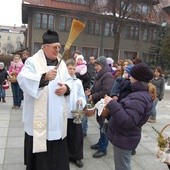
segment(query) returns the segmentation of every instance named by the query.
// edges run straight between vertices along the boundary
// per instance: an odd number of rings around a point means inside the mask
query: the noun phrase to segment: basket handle
[[[4,80],[2,84],[3,85],[7,84],[7,80]]]
[[[167,124],[167,125],[163,127],[163,129],[159,132],[162,133],[169,125],[170,127],[170,124]]]

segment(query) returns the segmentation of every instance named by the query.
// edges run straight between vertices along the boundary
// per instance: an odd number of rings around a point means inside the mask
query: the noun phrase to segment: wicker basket
[[[88,109],[85,111],[85,115],[88,117],[94,116],[95,114],[95,109]]]
[[[96,110],[94,107],[93,108],[91,104],[87,104],[84,111],[85,111],[85,115],[88,117],[94,116],[96,111]]]
[[[170,165],[170,137],[167,132],[169,132],[170,134],[170,130],[165,133],[165,129],[166,131],[169,126],[170,128],[170,124],[167,124],[167,125],[162,128],[162,129],[158,134],[158,139],[157,137],[158,143],[158,149],[157,156],[160,161],[167,164],[168,165]]]
[[[8,81],[12,83],[18,82],[17,81],[17,77],[15,76],[9,75],[8,77]]]

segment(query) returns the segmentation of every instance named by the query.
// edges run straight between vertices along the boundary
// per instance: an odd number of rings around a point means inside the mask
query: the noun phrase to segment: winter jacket
[[[118,97],[118,101],[119,101],[124,98],[130,93],[131,93],[131,84],[130,80],[122,77],[118,77],[118,79],[117,77],[113,83],[111,91],[111,95],[110,95],[111,97],[116,96]]]
[[[164,77],[161,77],[157,79],[155,78],[153,78],[150,82],[154,85],[156,86],[157,96],[157,97],[159,100],[159,101],[163,99],[165,90],[165,81]]]
[[[100,101],[101,98],[104,98],[105,94],[110,95],[111,87],[113,83],[114,80],[111,71],[110,73],[110,69],[109,66],[104,66],[96,75],[94,82],[94,84],[92,88],[92,99],[95,105],[98,101]]]
[[[16,63],[12,61],[10,66],[9,69],[9,74],[11,75],[15,74],[17,76],[21,70],[24,65],[21,59],[18,63]]]
[[[80,64],[77,64],[75,72],[81,74],[79,75],[83,75],[87,73],[87,65],[84,63]]]
[[[87,69],[91,77],[91,83],[93,86],[94,80],[96,75],[95,64],[88,64],[87,67]]]
[[[131,150],[135,149],[139,143],[141,138],[141,133],[142,127],[147,121],[150,115],[152,107],[152,100],[150,95],[148,91],[148,87],[147,83],[137,82],[131,84],[132,90],[132,92],[119,102],[112,100],[109,102],[107,106],[110,112],[111,117],[109,121],[108,136],[109,139],[112,144],[122,149]]]
[[[4,67],[1,71],[0,69],[0,85],[2,85],[2,84],[7,78],[8,74],[5,68]]]
[[[95,104],[103,98],[104,98],[105,94],[110,95],[111,87],[113,83],[114,79],[110,70],[109,65],[108,67],[107,65],[103,67],[96,75],[92,89],[92,99],[94,104]],[[100,124],[103,124],[104,122],[104,118],[105,117],[96,115],[97,122]]]
[[[84,90],[88,89],[89,87],[90,89],[91,79],[89,72],[84,73],[86,74],[80,75],[80,73],[76,73],[76,77],[80,79],[82,82]]]

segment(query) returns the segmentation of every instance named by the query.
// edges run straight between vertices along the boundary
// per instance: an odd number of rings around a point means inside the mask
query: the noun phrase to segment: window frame
[[[35,15],[35,22],[34,27],[37,29],[45,29],[43,30],[49,29],[54,30],[55,24],[55,16],[54,14],[46,13],[37,12]],[[53,17],[53,21],[51,21],[50,17]],[[43,16],[46,16],[46,18],[44,21]]]
[[[89,0],[58,0],[58,1],[67,3],[71,3],[83,5],[89,5]]]
[[[127,25],[126,28],[124,36],[126,39],[135,40],[139,40],[140,38],[140,27],[135,25]]]
[[[69,32],[71,28],[72,21],[74,18],[75,17],[65,15],[61,15],[60,17],[59,24],[59,30],[62,31]],[[64,24],[62,29],[61,24],[61,23],[64,18],[64,22],[63,20]]]
[[[95,47],[86,47],[88,46],[84,47],[86,46],[82,47],[82,53],[86,61],[89,61],[89,57],[91,56],[95,56],[93,57],[97,58],[99,53],[99,48]],[[96,49],[96,53],[95,51]]]
[[[91,35],[99,35],[100,37],[101,33],[101,21],[99,20],[89,19],[91,20],[86,20],[86,22],[85,33]],[[98,24],[98,28],[97,26]]]
[[[128,59],[132,60],[134,58],[132,57],[137,57],[138,56],[138,52],[136,51],[128,51],[124,50],[123,53],[123,55],[124,59]],[[125,56],[125,53],[127,53],[129,54]],[[126,58],[126,56],[127,56],[127,57]],[[130,56],[130,57],[129,58],[129,56]]]
[[[144,28],[143,33],[143,35],[142,40],[146,42],[154,42],[156,40],[157,34],[157,29],[153,28]]]
[[[37,51],[38,53],[38,50],[40,50],[43,44],[43,43],[38,42],[34,42],[34,55]]]
[[[103,35],[105,36],[109,36],[114,37],[113,29],[114,25],[114,23],[109,22],[105,22],[104,32]],[[106,34],[106,29],[109,29],[107,30],[108,34]],[[107,26],[106,28],[106,24],[110,24]]]
[[[106,48],[104,50],[104,55],[107,59],[109,57],[115,60],[114,55],[114,49],[110,49]],[[111,54],[113,55],[110,55]]]

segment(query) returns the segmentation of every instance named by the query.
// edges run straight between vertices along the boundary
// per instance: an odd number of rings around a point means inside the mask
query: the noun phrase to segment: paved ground
[[[23,163],[23,157],[24,135],[22,119],[21,117],[22,113],[22,108],[17,110],[11,110],[12,102],[12,98],[10,90],[7,91],[6,103],[0,103],[0,170],[25,170],[25,167]],[[157,145],[156,140],[156,133],[152,129],[152,125],[159,130],[163,127],[170,122],[170,89],[168,86],[166,92],[165,97],[158,105],[158,114],[157,123],[153,124],[149,123],[146,123],[143,128],[142,135],[142,139],[137,149],[137,154],[132,157],[132,170],[152,170],[150,169],[159,170],[164,170],[168,169],[166,165],[159,162],[156,158],[156,149]],[[97,142],[99,134],[98,126],[96,122],[94,116],[89,119],[89,126],[88,133],[84,140],[84,157],[83,161],[85,166],[81,170],[114,170],[113,155],[112,146],[113,145],[109,144],[107,156],[97,159],[93,158],[92,155],[94,151],[90,149],[90,144],[91,145]],[[71,164],[70,163],[71,170],[76,170],[80,169]]]

